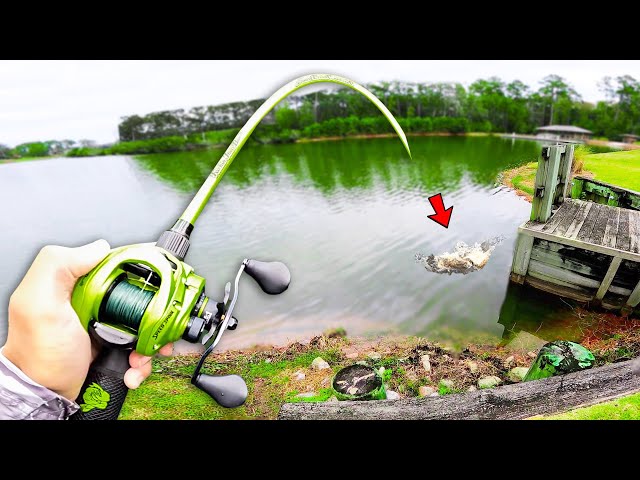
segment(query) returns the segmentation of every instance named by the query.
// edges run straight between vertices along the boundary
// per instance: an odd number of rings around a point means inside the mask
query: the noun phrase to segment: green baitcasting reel
[[[279,89],[255,112],[236,136],[185,211],[170,230],[164,232],[156,243],[135,244],[116,248],[96,267],[78,281],[72,295],[71,303],[94,342],[101,347],[99,356],[92,364],[77,401],[82,409],[70,419],[117,419],[128,391],[123,379],[129,364],[129,354],[134,349],[144,355],[153,355],[164,345],[181,339],[206,345],[191,380],[194,385],[207,393],[221,405],[230,408],[242,405],[248,396],[245,382],[238,375],[214,376],[201,373],[201,368],[225,331],[235,329],[239,322],[232,316],[237,299],[240,276],[244,272],[250,275],[267,294],[280,294],[289,287],[291,273],[283,263],[244,259],[233,284],[227,283],[222,301],[211,301],[205,293],[205,279],[197,275],[192,267],[184,262],[190,243],[189,238],[198,217],[229,166],[250,135],[265,115],[283,98],[300,88],[314,83],[329,82],[347,86],[361,93],[378,107],[394,127],[407,151],[411,155],[404,132],[384,104],[365,88],[345,78],[334,75],[318,74],[298,78]]]

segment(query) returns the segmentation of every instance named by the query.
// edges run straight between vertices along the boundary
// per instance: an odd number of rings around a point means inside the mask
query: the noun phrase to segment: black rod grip
[[[124,384],[124,374],[129,368],[129,355],[133,349],[118,349],[104,346],[97,359],[92,363],[80,393],[76,401],[80,406],[80,410],[70,417],[70,420],[117,420],[129,389]]]

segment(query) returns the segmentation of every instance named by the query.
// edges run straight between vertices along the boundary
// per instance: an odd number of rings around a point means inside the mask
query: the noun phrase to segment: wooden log
[[[622,259],[618,257],[614,257],[611,262],[609,267],[600,286],[597,291],[595,297],[596,300],[602,300],[604,296],[608,291],[615,276],[621,263]]]
[[[387,401],[300,403],[284,403],[277,418],[291,420],[319,419],[348,420],[378,419],[383,420],[421,420],[486,419],[523,419],[538,415],[546,415],[560,412],[577,407],[590,405],[640,391],[640,358],[570,374],[479,391],[435,397],[415,398]]]

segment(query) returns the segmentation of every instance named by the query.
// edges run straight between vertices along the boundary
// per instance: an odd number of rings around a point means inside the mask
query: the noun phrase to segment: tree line
[[[585,101],[565,79],[557,75],[549,75],[540,82],[539,88],[535,89],[518,80],[508,83],[496,77],[477,80],[466,89],[461,83],[413,83],[398,81],[367,84],[368,88],[379,97],[397,118],[413,119],[414,126],[422,125],[420,119],[432,119],[432,123],[452,124],[443,118],[467,120],[454,123],[465,131],[534,133],[537,127],[552,124],[574,124],[593,131],[595,135],[613,139],[624,133],[634,133],[640,131],[640,83],[632,76],[606,77],[598,84],[606,99],[595,104]],[[259,99],[248,102],[237,102],[221,105],[157,112],[142,116],[134,115],[122,118],[119,128],[120,141],[131,141],[193,134],[232,128],[240,128],[265,99]],[[380,114],[373,105],[359,94],[349,89],[339,89],[289,97],[264,123],[277,132],[288,131],[294,136],[308,136],[313,130],[331,134],[319,126],[330,120],[351,117],[362,119],[375,117]],[[338,125],[335,121],[335,135],[340,135]]]
[[[585,101],[565,79],[557,75],[548,75],[536,89],[517,80],[508,83],[496,77],[477,80],[466,88],[460,82],[414,83],[398,81],[373,83],[365,85],[385,103],[408,133],[445,132],[455,133],[476,132],[534,133],[537,127],[552,124],[573,124],[593,131],[595,136],[614,140],[624,133],[640,133],[640,82],[631,76],[605,77],[598,85],[606,98],[594,104]],[[155,112],[143,116],[137,115],[122,117],[119,127],[120,141],[117,145],[98,147],[90,140],[55,140],[25,143],[12,148],[0,144],[0,159],[57,155],[84,156],[104,154],[141,153],[182,150],[227,142],[265,100],[258,99],[250,101]],[[386,133],[391,132],[388,123],[368,100],[350,89],[336,89],[291,96],[265,118],[253,136],[260,142],[286,142],[304,138]]]

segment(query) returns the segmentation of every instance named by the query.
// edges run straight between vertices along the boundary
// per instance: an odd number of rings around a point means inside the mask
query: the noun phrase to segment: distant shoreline
[[[59,155],[36,157],[25,157],[0,160],[0,165],[22,162],[46,160],[56,158],[68,158],[95,157],[113,155],[143,155],[161,153],[171,153],[189,151],[207,150],[227,147],[229,143],[208,143],[204,144],[187,144],[188,147],[158,152],[141,152],[113,153],[96,153],[92,155]],[[367,139],[390,138],[394,138],[398,135],[394,132],[392,133],[370,134],[360,134],[341,136],[334,136],[307,138],[300,138],[285,142],[266,142],[263,144],[282,144],[286,143],[297,144],[324,142],[329,142],[354,139],[359,140]],[[444,132],[411,132],[406,134],[407,137],[482,137],[497,136],[502,135],[499,133],[475,132],[458,133]]]

